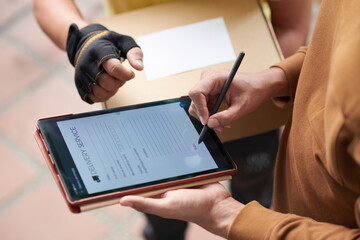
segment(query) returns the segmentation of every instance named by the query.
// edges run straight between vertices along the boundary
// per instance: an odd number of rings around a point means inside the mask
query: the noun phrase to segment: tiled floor
[[[82,214],[76,215],[69,212],[55,184],[34,140],[33,133],[37,118],[68,113],[96,110],[101,108],[100,104],[90,105],[82,102],[77,95],[73,82],[73,70],[67,60],[65,53],[57,49],[42,32],[36,23],[32,10],[32,0],[0,0],[0,7],[0,106],[0,239],[5,240],[22,239],[62,239],[122,239],[141,240],[141,231],[146,221],[142,214],[130,209],[118,206],[114,206]],[[88,20],[99,18],[103,16],[101,0],[80,0],[76,3],[81,7],[83,14]],[[187,233],[187,239],[220,239],[206,232],[195,225],[191,225]]]

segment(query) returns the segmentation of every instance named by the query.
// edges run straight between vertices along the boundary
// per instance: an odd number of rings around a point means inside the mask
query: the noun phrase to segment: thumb
[[[135,48],[130,49],[127,54],[127,58],[130,64],[134,69],[139,70],[143,70],[144,67],[143,62],[143,54],[142,50],[138,47],[133,47]]]
[[[135,196],[127,195],[129,196],[122,197],[120,200],[120,205],[130,207],[138,211],[157,215],[161,216],[167,213],[166,205],[163,203],[167,201],[163,199],[162,199],[143,197],[139,196]]]

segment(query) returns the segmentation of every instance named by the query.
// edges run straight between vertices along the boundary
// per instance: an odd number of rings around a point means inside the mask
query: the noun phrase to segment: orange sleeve
[[[292,214],[285,214],[273,211],[265,208],[255,201],[254,201],[247,204],[236,217],[228,233],[228,240],[245,239],[259,240],[268,239],[273,240],[282,239],[284,240],[289,239],[293,240],[299,239],[303,240],[312,239],[325,239],[329,240],[334,239],[356,239],[360,238],[360,228],[350,229],[343,226],[326,223],[318,222],[306,217],[302,217]]]
[[[273,99],[273,102],[279,107],[283,108],[293,103],[295,95],[297,85],[300,73],[306,53],[307,49],[307,47],[301,47],[300,49],[291,56],[279,63],[271,66],[272,67],[278,67],[282,69],[285,73],[288,81],[289,81],[289,88],[290,96],[288,97],[278,97]]]

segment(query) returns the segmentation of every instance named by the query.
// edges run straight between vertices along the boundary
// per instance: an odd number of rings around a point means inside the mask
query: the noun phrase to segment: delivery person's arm
[[[70,63],[75,67],[75,81],[77,89],[82,99],[88,103],[105,101],[115,94],[120,87],[135,76],[133,71],[124,67],[119,60],[125,58],[127,58],[133,68],[137,70],[142,70],[143,66],[142,59],[143,55],[141,50],[131,37],[113,32],[98,24],[89,25],[83,18],[78,8],[72,0],[34,0],[34,10],[35,16],[40,26],[52,41],[60,48],[67,51]]]
[[[308,34],[310,27],[311,17],[312,0],[267,0],[271,10],[271,21],[278,41],[282,50],[283,54],[285,58],[291,55],[296,52],[299,48],[305,44]]]

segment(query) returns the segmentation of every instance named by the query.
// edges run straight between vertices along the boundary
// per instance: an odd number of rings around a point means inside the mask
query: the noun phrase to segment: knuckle
[[[200,90],[198,89],[191,89],[189,92],[189,97],[193,100],[200,99],[198,98],[202,96],[200,95],[202,95]]]
[[[108,98],[112,97],[113,96],[117,93],[117,89],[112,89],[114,90],[109,91],[108,95],[107,93]],[[108,100],[108,99],[107,98],[107,100]]]
[[[112,61],[108,62],[107,68],[107,72],[111,75],[116,75],[117,71],[117,66],[116,62]]]
[[[191,115],[196,115],[196,111],[192,108],[191,109],[190,107],[189,112]]]
[[[172,207],[170,206],[174,206],[179,204],[176,197],[177,196],[173,197],[174,195],[174,191],[177,191],[175,190],[173,191],[168,192],[166,196],[167,196],[164,200],[164,207],[168,209],[169,210],[171,210]]]
[[[100,86],[105,89],[108,90],[112,89],[114,84],[110,81],[108,80],[110,79],[106,79],[105,81],[105,79],[101,82]]]
[[[210,70],[209,69],[205,69],[201,72],[200,79],[206,78],[206,77],[208,74]]]
[[[191,89],[188,94],[189,94],[189,96],[191,99],[194,95],[195,97],[196,92],[198,91],[194,89]]]
[[[141,57],[141,58],[143,57],[143,53],[141,49],[139,47],[135,47],[131,49],[130,49],[128,53],[128,54],[132,55],[136,55],[137,57]]]
[[[222,124],[224,126],[225,126],[229,125],[235,121],[236,117],[234,114],[231,114],[227,116],[223,119]]]
[[[200,78],[201,79],[205,79],[213,77],[215,73],[216,74],[218,70],[218,69],[205,68],[201,73]]]
[[[106,101],[106,95],[100,91],[94,91],[94,96],[101,102]]]
[[[110,83],[106,89],[109,93],[113,94],[118,88],[116,84],[114,83]]]

